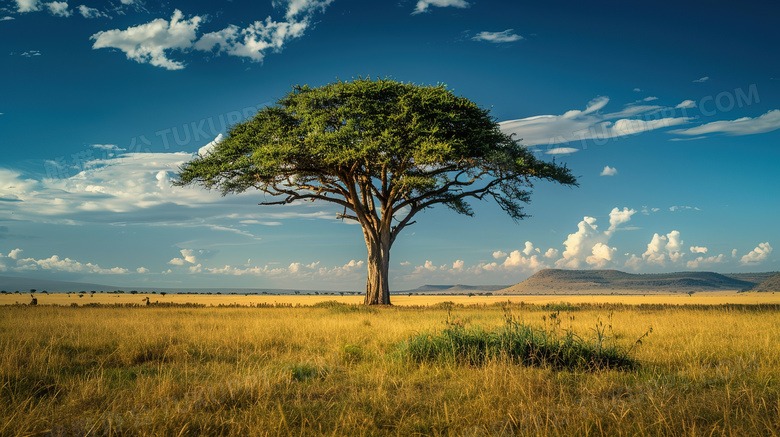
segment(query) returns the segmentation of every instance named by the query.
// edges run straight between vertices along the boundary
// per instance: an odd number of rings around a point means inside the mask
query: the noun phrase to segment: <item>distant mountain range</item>
[[[728,290],[771,292],[780,291],[780,272],[722,274],[711,272],[685,272],[654,274],[635,274],[614,270],[574,270],[546,269],[538,272],[522,282],[511,286],[501,285],[425,285],[412,290],[391,292],[396,295],[412,293],[417,294],[447,294],[490,293],[497,295],[519,294],[523,295],[554,294],[628,294],[675,293]],[[246,294],[339,294],[343,292],[328,290],[262,289],[258,288],[203,288],[121,287],[88,283],[46,280],[8,276],[0,276],[0,290],[12,293],[16,291],[27,293],[33,288],[37,291],[60,292],[98,291],[111,292],[117,290],[145,292]],[[343,294],[364,294],[356,291],[348,291]]]
[[[614,270],[574,270],[546,269],[538,272],[523,282],[499,291],[495,294],[637,294],[660,293],[680,293],[727,290],[749,291],[776,274],[774,273],[730,274],[726,275],[712,272],[685,272],[654,274],[635,274]]]

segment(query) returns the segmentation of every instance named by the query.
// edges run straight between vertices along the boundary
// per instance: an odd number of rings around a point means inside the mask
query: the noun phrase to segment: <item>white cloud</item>
[[[601,171],[600,176],[613,176],[617,174],[618,174],[618,172],[616,168],[612,167],[608,166],[605,166],[603,170]]]
[[[144,267],[140,267],[136,269],[136,272],[140,274],[144,274],[149,272],[149,269],[148,269]]]
[[[430,6],[441,7],[447,7],[466,8],[470,6],[469,3],[464,0],[419,0],[416,5],[415,9],[412,14],[417,14],[427,12]]]
[[[680,237],[680,231],[674,230],[664,236],[655,233],[651,241],[647,246],[647,250],[643,253],[642,258],[646,263],[663,266],[666,265],[667,260],[673,263],[681,261],[684,254],[681,250],[683,242]]]
[[[537,254],[529,257],[523,256],[523,252],[516,250],[511,252],[505,260],[501,267],[507,270],[514,270],[519,268],[530,271],[535,271],[545,267],[539,260]]]
[[[598,229],[597,219],[590,217],[586,217],[579,223],[577,232],[570,234],[563,244],[566,248],[561,258],[556,261],[555,265],[560,268],[579,268],[583,263],[601,268],[614,259],[613,255],[618,249],[609,246],[608,242],[621,225],[630,221],[636,210],[625,207],[621,209],[614,207],[609,214],[609,228],[603,232]]]
[[[64,1],[54,1],[46,4],[50,14],[61,17],[68,17],[72,15],[72,11],[68,10],[68,3]]]
[[[716,264],[720,264],[726,262],[723,254],[718,254],[720,255],[707,257],[700,256],[694,259],[687,262],[686,265],[687,268],[694,269],[706,267],[709,267]]]
[[[592,248],[597,244],[602,243],[605,238],[602,233],[598,231],[595,218],[586,216],[578,225],[578,231],[569,235],[564,243],[566,249],[563,253],[563,257],[555,262],[557,267],[572,268],[579,268],[581,264],[592,252]]]
[[[198,154],[200,157],[204,157],[212,153],[215,147],[222,141],[223,137],[222,133],[219,133],[216,138],[198,150]]]
[[[670,212],[689,210],[693,210],[700,211],[701,209],[697,207],[687,206],[679,206],[677,205],[669,207]]]
[[[534,248],[534,246],[531,241],[526,241],[525,243],[525,247],[522,252],[524,255],[529,256],[533,253],[536,252],[536,253],[540,253],[539,249]]]
[[[774,109],[756,118],[744,117],[733,120],[725,120],[713,122],[692,128],[672,130],[670,133],[691,136],[697,136],[715,133],[721,133],[732,136],[752,135],[769,132],[780,129],[780,110]]]
[[[707,76],[705,76],[698,79],[691,81],[694,83],[703,83],[709,80],[709,77]]]
[[[591,255],[586,258],[586,263],[593,266],[600,268],[604,267],[607,263],[613,259],[613,254],[618,250],[603,243],[598,243],[593,246],[591,251]]]
[[[544,257],[549,259],[553,259],[558,257],[559,253],[558,249],[550,248],[545,252]]]
[[[658,100],[658,97],[652,96],[650,96],[645,98],[641,101],[648,102]]]
[[[679,104],[675,106],[675,109],[688,109],[696,107],[696,103],[692,100],[685,100]]]
[[[233,56],[247,58],[253,62],[261,62],[268,51],[280,52],[285,44],[290,40],[301,37],[310,25],[315,12],[324,11],[333,0],[318,1],[314,0],[287,0],[286,21],[276,21],[269,17],[262,21],[257,21],[243,29],[231,24],[223,29],[205,34],[194,44],[194,48],[201,51],[223,53]]]
[[[291,20],[299,15],[306,15],[311,14],[317,10],[324,11],[334,0],[282,0],[281,3],[287,3],[286,19]]]
[[[506,43],[518,41],[524,39],[522,36],[515,34],[513,29],[509,29],[499,32],[492,32],[484,31],[480,32],[475,36],[471,39],[478,41],[484,41],[494,43]]]
[[[22,13],[36,11],[40,10],[40,4],[39,0],[15,0],[17,7],[18,12]]]
[[[453,264],[452,269],[455,270],[461,271],[464,267],[464,261],[462,260],[456,260]]]
[[[431,260],[426,260],[424,264],[420,266],[415,267],[413,272],[414,274],[418,274],[425,271],[432,272],[437,270],[437,266],[434,265]]]
[[[616,207],[612,209],[609,215],[610,219],[610,226],[607,233],[611,235],[617,228],[621,224],[629,222],[631,218],[636,212],[636,210],[625,207],[621,210]]]
[[[308,18],[301,21],[277,22],[268,17],[265,21],[257,21],[241,31],[237,26],[231,25],[220,31],[206,34],[195,44],[194,48],[203,51],[211,51],[215,49],[217,53],[225,52],[229,55],[248,58],[255,63],[263,60],[267,51],[279,52],[285,43],[291,40],[302,36],[309,25]]]
[[[561,115],[543,115],[514,120],[509,120],[499,123],[501,130],[508,134],[513,134],[526,145],[552,145],[591,139],[610,139],[683,124],[690,120],[686,117],[680,117],[652,118],[665,108],[659,106],[647,105],[629,106],[620,112],[603,114],[599,112],[609,103],[609,97],[599,97],[590,101],[584,110],[570,110]],[[644,119],[629,118],[640,116]]]
[[[554,155],[562,155],[574,153],[579,151],[580,150],[576,148],[566,147],[560,147],[558,148],[553,148],[546,151],[547,154]]]
[[[168,59],[168,52],[175,50],[185,50],[191,48],[196,38],[196,32],[203,17],[195,16],[189,19],[184,19],[181,11],[176,8],[169,22],[163,19],[156,19],[151,22],[122,30],[115,29],[96,33],[89,38],[94,40],[93,49],[108,48],[116,48],[125,52],[127,58],[140,63],[148,63],[171,70],[176,70],[184,68],[184,63]]]
[[[507,253],[502,251],[494,251],[492,255],[494,259],[498,259],[505,258],[507,255]]]
[[[184,259],[180,258],[173,258],[167,263],[173,265],[180,266],[184,265],[185,261]]]
[[[36,50],[29,50],[31,51],[26,51],[22,53],[21,52],[21,56],[30,58],[32,57],[41,56],[41,55],[40,51]]]
[[[107,15],[95,8],[91,8],[84,5],[79,5],[78,8],[79,13],[85,18],[94,18],[107,17]]]
[[[767,259],[773,250],[768,241],[761,243],[749,253],[743,256],[740,260],[740,264],[745,265],[754,265],[759,264]]]
[[[48,258],[43,259],[25,258],[19,258],[18,255],[22,250],[16,249],[11,253],[15,253],[16,257],[11,257],[9,253],[9,258],[16,260],[16,265],[9,268],[20,272],[42,270],[60,272],[92,274],[124,274],[128,273],[128,269],[119,267],[108,268],[102,268],[97,264],[80,262],[67,257],[63,258],[57,255],[53,255]]]
[[[641,92],[641,89],[639,88],[634,88],[633,91],[636,92]]]
[[[707,253],[708,249],[707,247],[693,246],[691,246],[690,249],[689,249],[691,253],[699,253],[703,254]]]

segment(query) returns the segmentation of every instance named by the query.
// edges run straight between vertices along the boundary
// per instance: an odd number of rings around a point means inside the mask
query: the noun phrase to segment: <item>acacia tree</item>
[[[302,200],[331,202],[344,211],[336,217],[357,221],[361,225],[368,252],[365,304],[390,304],[388,277],[390,250],[399,233],[414,222],[412,218],[420,211],[441,204],[460,214],[474,215],[467,199],[492,199],[516,221],[525,217],[521,204],[529,202],[533,178],[576,186],[576,180],[565,166],[539,160],[517,141],[502,132],[489,112],[468,99],[456,96],[444,86],[421,86],[389,80],[360,79],[349,82],[338,81],[321,87],[295,86],[291,92],[247,121],[232,126],[227,135],[211,152],[185,163],[180,169],[177,185],[199,184],[209,189],[218,189],[224,195],[255,188],[274,198],[260,205],[280,205]]]

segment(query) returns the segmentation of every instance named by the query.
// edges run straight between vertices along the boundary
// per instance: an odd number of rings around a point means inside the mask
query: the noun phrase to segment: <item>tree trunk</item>
[[[369,305],[390,305],[390,297],[388,276],[389,268],[390,236],[380,234],[379,241],[372,238],[371,233],[364,230],[367,248],[368,248],[366,294],[364,304]]]

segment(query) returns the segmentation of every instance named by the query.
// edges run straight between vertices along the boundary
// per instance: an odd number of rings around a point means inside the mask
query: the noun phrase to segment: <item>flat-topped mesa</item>
[[[519,284],[499,291],[495,294],[636,294],[659,293],[686,293],[704,291],[746,290],[754,287],[756,283],[737,279],[714,272],[684,272],[649,274],[635,274],[614,270],[580,270],[546,269],[538,272]]]

